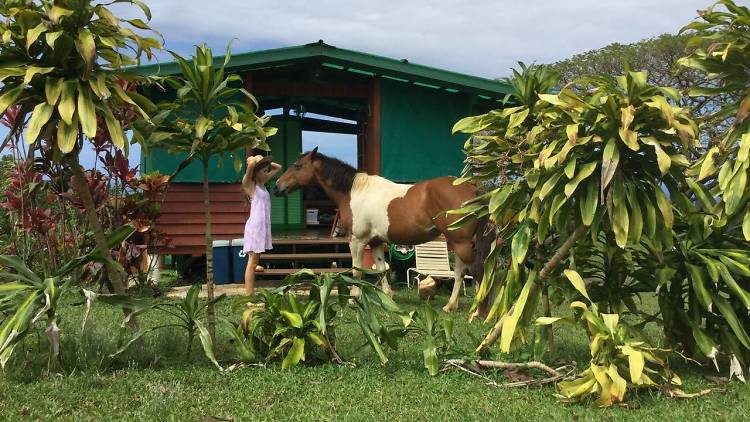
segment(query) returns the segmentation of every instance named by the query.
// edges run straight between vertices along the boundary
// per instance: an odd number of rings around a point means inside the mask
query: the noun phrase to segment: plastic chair
[[[435,240],[419,245],[415,245],[415,255],[416,267],[407,270],[407,287],[411,288],[411,272],[415,273],[414,280],[417,286],[419,285],[419,276],[429,276],[441,278],[451,278],[455,280],[455,274],[450,265],[447,244],[444,240]],[[473,278],[469,275],[465,275],[463,281],[464,294],[466,295],[466,289],[465,280]]]

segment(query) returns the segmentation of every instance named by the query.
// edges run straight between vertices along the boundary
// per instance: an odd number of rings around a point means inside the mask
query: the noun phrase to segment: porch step
[[[315,237],[305,238],[299,237],[289,238],[280,236],[273,238],[272,243],[275,245],[349,245],[348,239],[339,237],[337,238],[323,237],[313,238]]]
[[[308,260],[343,259],[351,258],[351,253],[299,253],[295,254],[261,254],[261,261],[266,260],[277,260],[300,261]]]
[[[282,269],[266,269],[262,272],[256,273],[259,278],[265,275],[269,276],[286,275],[292,274],[298,272],[304,268],[284,268]],[[310,268],[308,269],[316,273],[329,273],[344,272],[352,270],[348,268]]]

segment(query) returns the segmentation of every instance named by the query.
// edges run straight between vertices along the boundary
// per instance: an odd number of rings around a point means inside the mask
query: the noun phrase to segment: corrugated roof
[[[381,75],[393,79],[416,83],[423,86],[434,87],[473,93],[499,99],[513,91],[510,86],[499,81],[431,67],[371,54],[339,48],[326,44],[322,40],[317,43],[238,54],[231,57],[226,69],[234,71],[249,70],[273,66],[313,61],[317,61],[329,67],[342,69],[366,75]],[[178,65],[174,62],[144,65],[134,68],[137,72],[146,75],[171,75],[180,73]],[[223,55],[213,58],[217,64],[224,60]]]

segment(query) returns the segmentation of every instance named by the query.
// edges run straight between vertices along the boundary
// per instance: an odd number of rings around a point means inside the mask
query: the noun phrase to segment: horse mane
[[[339,192],[350,192],[354,183],[355,178],[358,172],[354,167],[340,160],[317,152],[312,159],[313,162],[320,162],[320,171],[322,178],[330,183],[330,187]]]

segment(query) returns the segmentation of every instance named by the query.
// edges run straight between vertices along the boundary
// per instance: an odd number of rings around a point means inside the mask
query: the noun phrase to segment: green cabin
[[[348,135],[356,154],[357,169],[399,182],[409,183],[444,175],[458,175],[463,167],[463,137],[450,134],[453,124],[462,117],[501,107],[511,88],[506,83],[411,63],[405,59],[395,59],[334,47],[320,41],[312,44],[232,55],[226,71],[241,73],[246,89],[256,96],[261,112],[273,115],[271,126],[279,128],[278,133],[269,140],[275,160],[285,167],[294,162],[303,149],[303,132],[317,132]],[[175,244],[176,253],[199,253],[203,247],[202,233],[193,222],[201,217],[188,215],[201,212],[202,200],[200,194],[201,170],[198,163],[193,163],[177,176],[162,209],[162,225]],[[227,152],[222,159],[218,158],[211,165],[212,201],[215,238],[241,237],[247,210],[242,210],[239,193],[241,176],[234,171],[231,155],[248,153],[244,151]],[[272,216],[275,233],[330,225],[330,218],[323,222],[309,220],[307,210],[329,215],[331,204],[309,192],[298,192],[288,197],[272,199]],[[171,174],[185,157],[155,150],[142,157],[141,168],[143,172],[159,171],[163,174]],[[140,73],[167,75],[180,73],[176,63],[141,66]],[[216,57],[217,64],[224,57]]]

